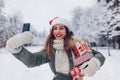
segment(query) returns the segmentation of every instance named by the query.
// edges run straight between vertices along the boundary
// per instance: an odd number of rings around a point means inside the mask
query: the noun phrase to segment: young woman
[[[13,53],[14,56],[25,64],[26,66],[31,67],[38,66],[47,63],[49,63],[50,66],[52,71],[55,75],[56,76],[52,79],[55,80],[73,80],[72,76],[71,78],[70,70],[73,66],[73,57],[74,57],[72,49],[74,45],[74,41],[73,43],[74,38],[72,38],[72,34],[69,29],[70,25],[70,24],[66,19],[60,18],[57,17],[57,18],[52,19],[50,22],[51,27],[51,31],[45,43],[44,50],[41,51],[33,54],[24,48],[23,45],[28,43],[32,43],[32,35],[30,31],[24,32],[16,35],[8,40],[6,44],[6,49],[12,53]],[[81,69],[80,74],[84,75],[85,76],[90,76],[94,75],[96,71],[100,69],[100,67],[104,64],[105,58],[101,53],[94,50],[92,50],[91,53],[94,56],[88,61],[83,63],[80,67]],[[80,79],[82,80],[82,78]]]

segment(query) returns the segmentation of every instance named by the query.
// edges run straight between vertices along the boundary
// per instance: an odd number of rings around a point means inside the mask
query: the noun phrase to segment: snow
[[[0,80],[52,80],[53,76],[54,76],[50,69],[49,65],[47,64],[46,64],[39,66],[31,68],[28,68],[22,63],[13,56],[3,48],[1,49],[0,50],[0,65],[1,63],[0,68]],[[110,50],[111,56],[108,56],[108,53],[107,48],[97,48],[97,50],[101,52],[106,58],[106,60],[104,64],[99,71],[97,71],[95,75],[92,77],[84,77],[84,80],[119,80],[119,79],[120,67],[119,69],[120,63],[119,64],[120,58],[120,50],[114,49],[112,49]],[[37,47],[27,47],[28,50],[32,52],[36,52],[40,50],[43,47],[39,46]]]

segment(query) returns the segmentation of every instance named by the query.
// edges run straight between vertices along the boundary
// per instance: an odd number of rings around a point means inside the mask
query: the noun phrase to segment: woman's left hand
[[[84,63],[80,66],[81,70],[81,74],[85,75],[86,76],[93,76],[96,72],[96,71],[100,69],[100,61],[96,58],[94,57],[92,58],[88,61]]]

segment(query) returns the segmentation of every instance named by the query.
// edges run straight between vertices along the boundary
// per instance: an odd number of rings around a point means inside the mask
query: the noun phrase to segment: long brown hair
[[[53,26],[52,29],[50,32],[50,33],[47,38],[45,43],[43,51],[46,51],[47,54],[49,59],[51,60],[52,58],[52,49],[53,41],[55,38],[53,34]],[[66,37],[64,39],[64,47],[66,52],[72,49],[73,45],[73,37],[72,39],[73,34],[71,30],[70,32],[69,30],[65,25],[66,33]]]

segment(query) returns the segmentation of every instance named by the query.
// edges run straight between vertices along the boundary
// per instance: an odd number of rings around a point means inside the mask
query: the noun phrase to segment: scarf
[[[64,40],[63,39],[61,40],[54,40],[53,43],[53,48],[57,49],[56,50],[55,57],[55,67],[57,72],[68,74],[69,72],[70,67],[69,66],[69,62],[67,54],[64,48]]]

